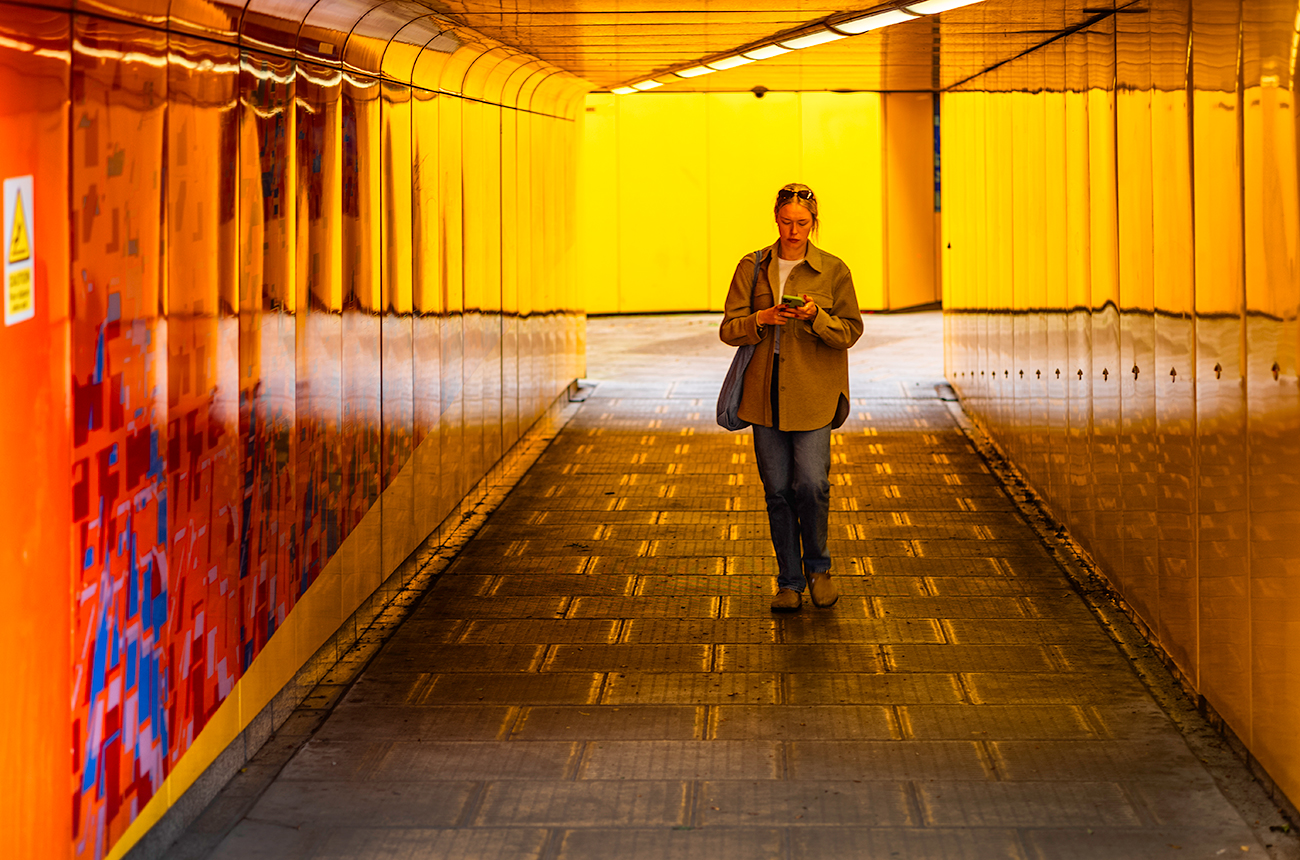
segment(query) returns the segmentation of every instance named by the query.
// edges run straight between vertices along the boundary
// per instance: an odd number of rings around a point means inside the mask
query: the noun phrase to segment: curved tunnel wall
[[[0,611],[2,642],[38,671],[17,678],[4,714],[6,772],[18,775],[0,810],[5,856],[120,856],[184,791],[358,609],[404,584],[392,574],[428,534],[439,532],[465,496],[582,371],[583,319],[571,278],[576,124],[586,85],[566,73],[451,24],[416,3],[178,3],[79,3],[75,9],[0,5],[0,74],[6,86],[0,165],[19,193],[31,254],[6,265],[6,277],[31,277],[30,296],[7,297],[0,351],[9,361],[4,402],[31,405],[27,422],[5,420],[3,578],[14,599]]]
[[[1294,540],[1300,521],[1300,389],[1297,333],[1300,293],[1294,2],[1152,3],[1141,13],[1114,15],[942,96],[947,374],[966,404],[1098,564],[1185,677],[1291,800],[1300,799],[1300,640],[1300,556]]]

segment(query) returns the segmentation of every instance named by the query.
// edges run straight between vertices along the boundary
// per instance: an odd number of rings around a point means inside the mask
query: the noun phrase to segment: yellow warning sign
[[[30,268],[23,268],[9,274],[6,283],[6,303],[5,312],[7,318],[29,318],[34,310],[34,299],[32,288]]]
[[[0,227],[0,235],[7,243],[7,252],[3,261],[3,302],[5,327],[35,318],[40,285],[37,275],[33,229],[34,176],[29,176],[11,177],[3,179],[3,223]]]
[[[30,243],[26,221],[25,210],[21,189],[16,194],[16,199],[13,212],[13,220],[11,237],[9,243],[8,262],[12,264],[21,262],[29,259],[31,255]]]

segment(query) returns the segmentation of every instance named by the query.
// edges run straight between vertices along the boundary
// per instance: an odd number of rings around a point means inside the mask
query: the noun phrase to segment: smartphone
[[[801,297],[792,295],[782,295],[782,303],[788,307],[793,308],[798,308],[803,306],[806,302]]]

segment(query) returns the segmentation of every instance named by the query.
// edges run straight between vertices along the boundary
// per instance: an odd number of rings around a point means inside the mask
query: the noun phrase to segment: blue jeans
[[[829,504],[830,426],[810,431],[787,431],[754,425],[752,429],[757,465],[764,485],[771,537],[778,564],[777,586],[803,592],[806,585],[804,573],[829,572],[832,563],[827,550]]]

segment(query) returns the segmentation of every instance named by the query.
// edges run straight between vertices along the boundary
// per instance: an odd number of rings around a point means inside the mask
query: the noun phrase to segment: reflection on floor
[[[942,379],[939,315],[868,317],[866,337],[853,354],[855,409],[834,440],[832,549],[842,598],[834,608],[774,618],[767,608],[775,571],[749,433],[725,434],[714,425],[714,396],[731,351],[716,341],[717,317],[596,319],[589,328],[589,373],[600,384],[564,430],[214,853],[224,860],[304,858],[1051,858],[1204,857],[1264,851],[1018,513],[935,392]]]

